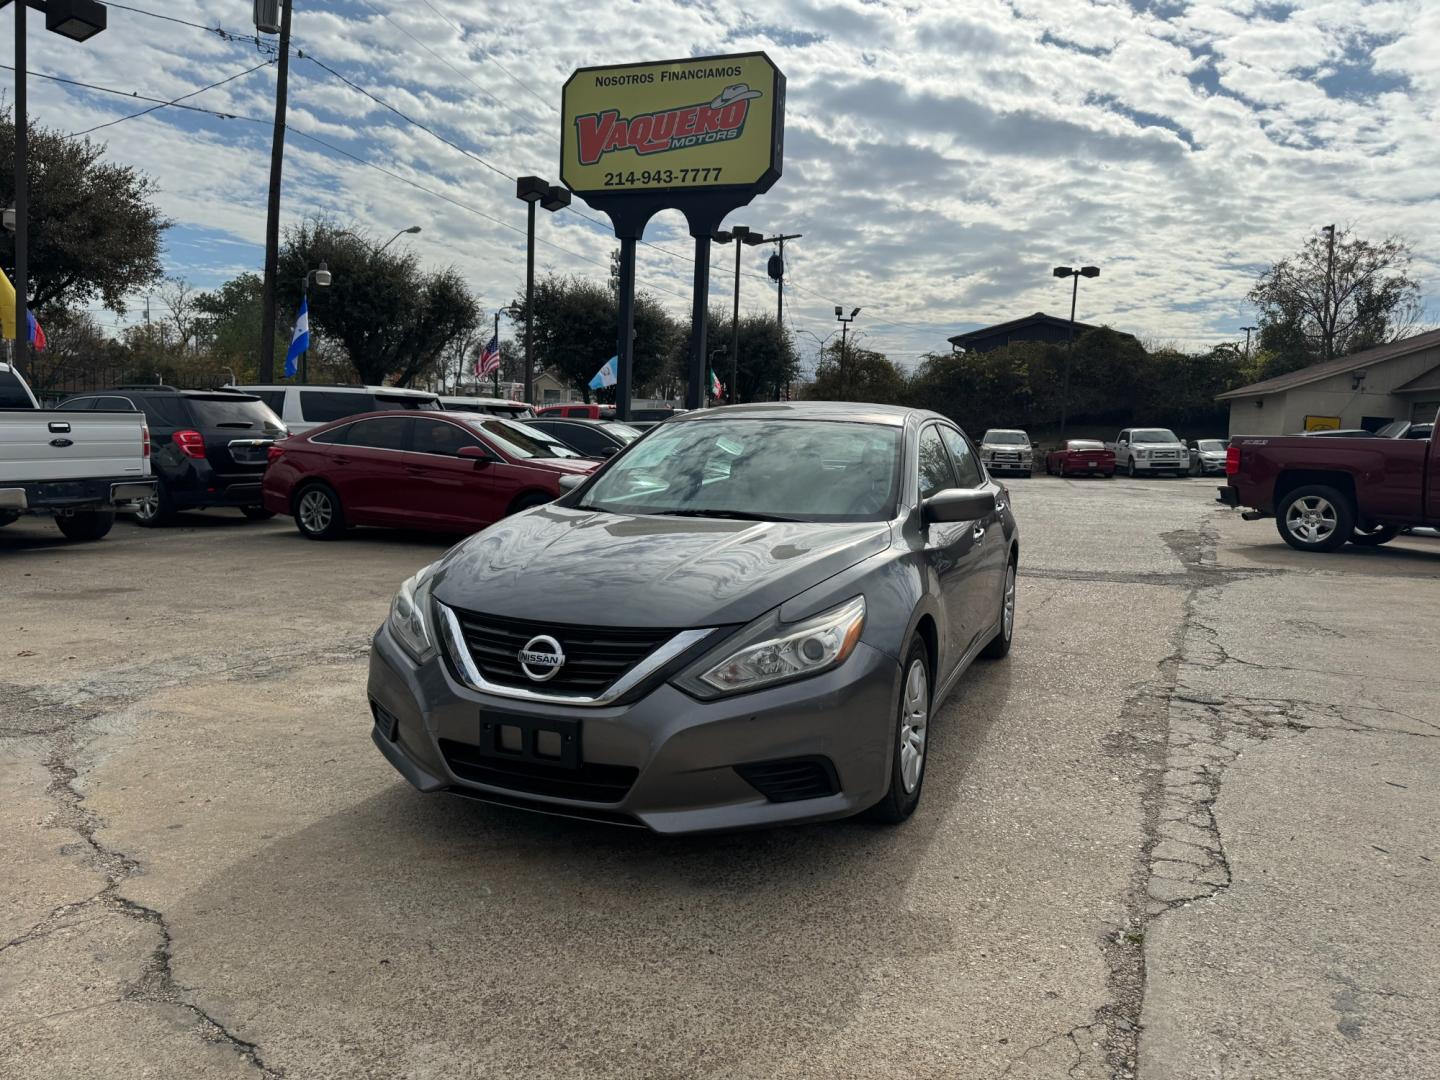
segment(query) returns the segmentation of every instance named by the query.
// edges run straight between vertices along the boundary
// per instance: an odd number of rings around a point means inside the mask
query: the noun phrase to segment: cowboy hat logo
[[[762,91],[752,90],[744,83],[729,86],[709,104],[711,109],[720,110],[737,101],[757,99],[763,96]]]

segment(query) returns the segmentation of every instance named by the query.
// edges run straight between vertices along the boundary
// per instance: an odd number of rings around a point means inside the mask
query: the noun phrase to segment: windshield
[[[633,441],[641,435],[641,431],[626,424],[615,422],[610,422],[603,425],[605,431],[627,444]]]
[[[1132,443],[1175,443],[1179,442],[1175,434],[1167,429],[1138,429],[1132,433]]]
[[[238,394],[212,398],[190,395],[188,399],[198,425],[206,429],[221,429],[254,434],[274,435],[283,433],[286,429],[279,417],[261,400],[240,398]]]
[[[1000,431],[992,431],[986,433],[982,440],[984,444],[1001,445],[1028,445],[1028,438],[1024,432]]]
[[[1197,444],[1198,450],[1202,452],[1223,452],[1226,448],[1224,440],[1200,440]]]
[[[497,418],[472,422],[471,426],[482,432],[503,451],[513,458],[527,459],[581,458],[581,455],[540,431],[507,419]]]
[[[887,520],[894,515],[899,473],[900,428],[843,421],[763,420],[726,420],[668,424],[649,433],[644,443],[617,459],[590,487],[580,508],[616,513],[826,522]]]
[[[1104,444],[1098,440],[1070,440],[1067,444],[1068,448],[1072,450],[1100,450],[1104,449]]]

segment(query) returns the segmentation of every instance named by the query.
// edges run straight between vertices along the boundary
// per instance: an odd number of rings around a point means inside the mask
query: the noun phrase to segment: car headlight
[[[1137,459],[1145,459],[1148,455],[1149,451],[1142,449],[1138,449],[1133,452]]]
[[[840,605],[799,623],[783,624],[773,613],[762,618],[704,657],[676,681],[696,696],[707,697],[750,691],[834,669],[852,654],[863,629],[866,608],[863,596],[857,596]]]
[[[392,602],[388,619],[389,629],[405,651],[417,662],[422,661],[435,652],[430,613],[430,596],[435,564],[431,564],[410,577],[400,587]]]

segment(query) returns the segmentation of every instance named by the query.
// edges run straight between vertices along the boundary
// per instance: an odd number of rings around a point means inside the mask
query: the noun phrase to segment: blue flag
[[[604,364],[590,381],[588,385],[590,389],[601,389],[615,385],[618,374],[618,354],[613,356]]]
[[[290,345],[286,356],[284,374],[286,378],[292,378],[296,375],[300,356],[309,350],[308,307],[308,298],[302,296],[302,302],[296,320]]]

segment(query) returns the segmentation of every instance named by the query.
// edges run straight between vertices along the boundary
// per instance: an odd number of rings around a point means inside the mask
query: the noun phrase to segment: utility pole
[[[12,360],[17,370],[29,368],[28,283],[28,201],[27,178],[28,118],[27,109],[26,0],[19,0],[15,5],[15,106],[14,110],[15,130],[14,200],[15,218],[15,307],[14,346]]]
[[[1246,326],[1239,328],[1245,331],[1246,335],[1244,358],[1248,361],[1250,355],[1251,341],[1251,336],[1252,332],[1258,330],[1258,327],[1252,326]]]
[[[276,278],[278,267],[278,237],[288,81],[288,64],[292,11],[292,0],[282,0],[277,75],[276,103],[273,129],[267,212],[262,302],[262,321],[258,378],[263,385],[274,382],[276,307]]]
[[[496,359],[496,366],[492,373],[493,377],[494,397],[500,397],[499,386],[500,364],[499,359],[500,347],[499,328],[499,324],[501,312],[497,310],[494,316],[494,338],[497,350]],[[531,214],[533,214],[533,203],[531,209]]]
[[[1333,300],[1334,284],[1334,255],[1336,226],[1332,224],[1321,229],[1328,237],[1327,268],[1323,312],[1322,334],[1323,338],[1323,360],[1333,359],[1334,343],[1334,326],[1336,319]]]

